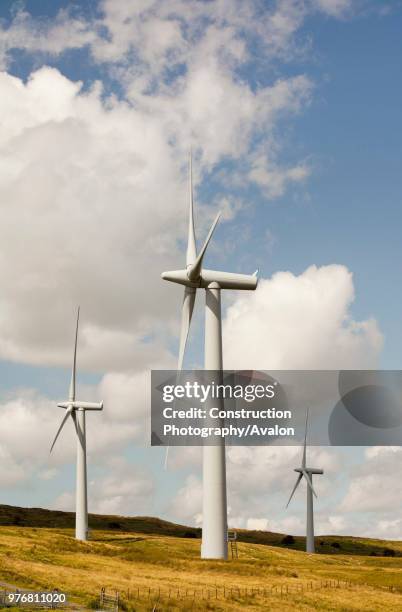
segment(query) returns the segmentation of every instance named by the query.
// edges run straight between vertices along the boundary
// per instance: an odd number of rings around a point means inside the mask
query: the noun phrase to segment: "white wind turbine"
[[[80,308],[78,308],[76,326],[74,351],[71,380],[68,401],[58,403],[57,406],[66,410],[65,414],[56,435],[50,450],[51,452],[63,427],[70,416],[73,420],[77,436],[77,460],[76,483],[76,539],[84,541],[88,539],[88,516],[87,491],[86,439],[85,414],[86,410],[103,410],[103,402],[96,403],[80,401],[76,400],[76,363],[78,332]]]
[[[223,370],[222,355],[221,302],[221,289],[230,289],[255,290],[257,285],[257,271],[252,275],[237,274],[203,268],[203,261],[208,245],[220,216],[219,212],[213,223],[202,248],[197,256],[193,211],[192,162],[190,154],[190,191],[188,241],[185,269],[165,272],[161,275],[164,280],[184,285],[184,292],[178,365],[178,370],[182,369],[184,356],[195,300],[197,288],[206,290],[205,324],[205,369],[219,371]],[[203,446],[203,517],[201,558],[227,559],[227,507],[226,486],[225,439],[220,439],[216,446]]]
[[[294,470],[299,473],[298,477],[287,504],[286,507],[287,508],[295,492],[303,477],[305,478],[307,485],[307,506],[306,529],[306,552],[311,553],[315,553],[314,536],[314,525],[313,502],[313,493],[316,498],[317,496],[313,487],[312,480],[312,475],[315,474],[321,475],[324,473],[322,469],[319,469],[306,467],[306,448],[308,419],[308,409],[306,415],[305,434],[303,452],[301,467]]]

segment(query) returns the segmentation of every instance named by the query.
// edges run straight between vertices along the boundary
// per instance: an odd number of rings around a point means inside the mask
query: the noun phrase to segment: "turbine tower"
[[[313,504],[313,493],[316,498],[317,496],[313,487],[312,480],[313,474],[321,475],[324,473],[322,469],[312,468],[306,467],[306,448],[308,419],[308,409],[306,413],[305,435],[301,467],[294,470],[299,473],[298,477],[287,504],[286,507],[287,508],[295,492],[303,477],[305,478],[307,485],[307,505],[306,528],[306,552],[311,553],[315,553],[314,536],[314,527]]]
[[[221,372],[223,368],[222,355],[221,305],[221,290],[255,290],[257,285],[257,271],[252,275],[239,274],[205,269],[202,264],[210,240],[220,217],[220,212],[215,218],[203,246],[197,256],[193,209],[192,164],[192,158],[190,153],[189,169],[190,183],[188,240],[186,259],[186,268],[162,273],[162,279],[184,285],[184,291],[178,364],[178,370],[182,369],[185,350],[194,307],[197,289],[205,289],[206,294],[205,313],[205,369]],[[209,559],[227,559],[228,552],[227,537],[227,508],[226,485],[225,442],[223,438],[214,446],[203,445],[203,516],[201,558]]]
[[[76,539],[84,541],[88,540],[88,518],[87,495],[87,476],[86,453],[86,437],[85,414],[87,410],[103,410],[103,402],[96,403],[80,401],[76,400],[76,362],[79,319],[80,310],[78,307],[77,316],[72,371],[68,401],[58,403],[57,406],[66,410],[65,414],[56,435],[50,450],[51,453],[63,427],[70,415],[74,423],[77,436],[77,458],[76,481]]]

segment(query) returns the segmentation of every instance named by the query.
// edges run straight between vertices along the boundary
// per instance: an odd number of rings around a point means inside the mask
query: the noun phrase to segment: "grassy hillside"
[[[227,561],[204,561],[199,558],[200,539],[118,531],[93,530],[91,542],[79,543],[75,541],[72,529],[2,526],[0,530],[0,581],[37,590],[45,590],[57,587],[68,592],[71,600],[87,608],[96,607],[100,588],[105,586],[108,591],[119,590],[122,596],[122,609],[139,611],[152,609],[158,599],[156,610],[279,610],[384,611],[402,611],[402,557],[355,556],[350,554],[316,555],[261,544],[239,543],[239,559]],[[392,546],[398,553],[402,552],[402,543],[394,542]],[[390,543],[376,542],[378,548],[390,547]]]
[[[90,529],[159,534],[180,537],[201,537],[201,529],[188,527],[151,517],[126,517],[110,515],[103,515],[89,514],[89,525]],[[75,528],[75,513],[50,510],[39,508],[26,508],[4,505],[0,505],[0,525],[7,526],[17,526],[47,528]]]
[[[89,514],[89,525],[91,529],[96,530],[143,534],[148,534],[189,538],[201,538],[201,529],[181,525],[151,517],[127,517]],[[56,511],[39,508],[23,508],[4,505],[0,505],[0,526],[12,526],[46,528],[73,529],[75,524],[75,514],[71,512]],[[348,554],[378,556],[402,556],[402,549],[399,543],[395,545],[391,542],[341,536],[322,536],[316,538],[317,553],[327,554]],[[305,538],[298,536],[290,537],[283,534],[265,531],[236,530],[239,542],[276,546],[293,550],[305,551]]]

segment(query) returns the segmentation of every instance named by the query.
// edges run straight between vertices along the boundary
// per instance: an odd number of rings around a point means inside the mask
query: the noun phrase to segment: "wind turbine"
[[[295,492],[303,477],[305,478],[307,485],[307,506],[306,529],[306,552],[311,553],[315,553],[314,536],[314,527],[313,504],[313,493],[316,498],[317,496],[313,487],[312,480],[312,474],[322,475],[325,472],[321,469],[306,467],[306,448],[308,419],[308,408],[306,414],[305,434],[302,460],[302,464],[300,468],[296,468],[294,471],[299,473],[298,477],[287,504],[286,507],[287,508]]]
[[[178,364],[178,370],[182,369],[185,350],[193,312],[197,289],[206,289],[205,320],[205,370],[222,371],[221,290],[232,289],[255,290],[257,285],[257,271],[252,275],[239,274],[205,269],[202,264],[210,240],[220,217],[220,212],[213,222],[203,246],[197,256],[193,209],[192,162],[192,157],[190,153],[189,170],[190,182],[188,241],[185,269],[162,273],[162,279],[184,285],[184,291]],[[225,445],[223,438],[214,446],[204,445],[203,450],[203,519],[201,557],[212,559],[227,559],[228,552],[227,537],[227,507],[226,484]]]
[[[86,453],[86,437],[85,414],[87,410],[103,410],[103,402],[96,403],[80,401],[76,400],[76,359],[80,308],[78,306],[77,316],[72,371],[69,393],[69,398],[67,401],[58,403],[57,406],[66,410],[60,426],[57,432],[50,450],[51,453],[62,429],[70,416],[73,420],[77,436],[77,458],[76,481],[76,539],[84,541],[88,540],[88,517],[87,494],[87,476]]]

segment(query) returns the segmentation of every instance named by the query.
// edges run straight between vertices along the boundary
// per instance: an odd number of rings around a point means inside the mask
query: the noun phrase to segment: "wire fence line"
[[[368,588],[402,595],[402,586],[387,585],[375,585],[363,582],[352,582],[347,580],[333,579],[325,579],[294,583],[276,584],[264,587],[255,587],[221,586],[197,588],[135,587],[120,591],[116,590],[108,590],[104,587],[100,590],[99,605],[100,610],[112,610],[116,612],[125,608],[124,603],[137,600],[147,600],[155,606],[162,602],[170,599],[175,600],[199,601],[206,600],[225,600],[229,599],[244,600],[255,598],[284,597],[297,594],[301,595],[327,589],[343,589],[358,590],[362,588]],[[19,592],[29,592],[24,589],[16,590],[0,589],[0,608],[5,608],[14,605],[7,600],[7,594]],[[38,608],[59,608],[71,607],[71,604],[58,604],[41,602]]]
[[[118,593],[119,601],[148,600],[156,601],[170,599],[181,600],[185,599],[192,600],[212,600],[235,599],[245,599],[251,597],[268,597],[275,596],[284,597],[289,594],[301,594],[326,589],[353,589],[360,585],[345,580],[331,579],[326,580],[317,580],[294,584],[278,584],[267,587],[254,587],[220,586],[205,588],[198,588],[134,587]]]

